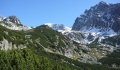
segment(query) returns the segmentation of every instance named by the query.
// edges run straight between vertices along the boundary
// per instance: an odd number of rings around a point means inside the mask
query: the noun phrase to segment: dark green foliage
[[[26,41],[25,37],[25,33],[21,31],[11,30],[8,29],[2,26],[0,26],[0,41],[4,39],[2,38],[6,39],[10,42],[12,42],[12,43],[17,45],[22,44],[26,44],[27,39]]]
[[[70,65],[70,69],[67,70],[119,70],[119,69],[110,68],[106,66],[102,66],[102,65],[96,65],[96,64],[92,65],[91,64],[82,63],[76,60],[72,60],[72,59],[66,57],[58,54],[56,54],[55,53],[53,54],[53,53],[49,53],[44,51],[42,51],[40,49],[37,48],[35,52],[41,56],[46,57],[50,59],[50,61],[53,61],[55,63],[57,62],[57,63],[63,63],[62,65],[65,64],[68,66]],[[58,70],[61,70],[61,69],[58,69]],[[71,65],[73,65],[71,66]],[[35,48],[34,48],[35,49]],[[72,68],[71,68],[72,67]],[[56,70],[56,69],[55,69]],[[64,70],[64,69],[63,69]]]
[[[31,38],[36,41],[37,40],[37,42],[39,42],[41,45],[43,45],[44,47],[46,47],[46,48],[52,48],[52,49],[62,49],[62,47],[65,47],[65,45],[64,42],[67,43],[67,41],[65,41],[66,40],[65,37],[61,33],[57,32],[57,31],[53,30],[47,26],[44,25],[40,26],[34,29],[29,31],[27,34],[29,35],[32,35],[32,37]],[[63,42],[64,41],[64,42]]]
[[[24,44],[28,47],[25,49],[16,49],[4,51],[1,50],[0,53],[0,70],[99,70],[118,70],[116,69],[108,68],[108,67],[100,65],[94,65],[82,63],[78,61],[74,60],[71,59],[64,56],[53,53],[45,52],[42,46],[46,47],[47,48],[58,49],[56,50],[61,49],[62,51],[62,47],[65,47],[65,42],[68,46],[69,44],[68,39],[60,33],[51,29],[47,26],[40,26],[27,32],[11,30],[7,29],[4,27],[0,26],[0,40],[6,39],[10,42],[17,45],[22,44]],[[26,38],[25,36],[27,35],[31,35],[30,38]],[[58,45],[57,46],[53,43],[57,41],[58,41]],[[64,43],[63,41],[64,39]]]
[[[55,62],[55,60],[52,60],[45,56],[39,56],[34,53],[31,49],[20,49],[22,50],[17,49],[19,50],[14,50],[8,51],[4,52],[6,51],[0,51],[0,70],[69,70],[67,69],[72,70],[79,70],[79,68],[73,66],[66,63],[60,62]]]
[[[89,64],[81,63],[78,61],[73,60],[57,54],[48,53],[43,51],[40,52],[36,51],[38,52],[33,51],[33,49],[19,49],[15,50],[1,51],[0,52],[0,70],[99,70],[97,69],[102,70],[118,70],[116,69],[108,68],[103,66],[97,65],[91,65]]]
[[[0,70],[33,70],[39,68],[39,64],[40,66],[39,62],[40,60],[37,55],[36,55],[29,49],[18,50],[20,49],[16,50],[8,51],[4,52],[6,51],[0,51]]]
[[[120,49],[115,50],[113,53],[112,53],[108,55],[106,55],[108,56],[103,58],[99,60],[101,61],[99,62],[103,62],[102,63],[107,65],[112,66],[113,64],[117,66],[115,67],[119,67],[120,65]]]
[[[105,43],[113,46],[120,45],[120,35],[118,35],[116,36],[107,38],[102,41],[102,43]]]

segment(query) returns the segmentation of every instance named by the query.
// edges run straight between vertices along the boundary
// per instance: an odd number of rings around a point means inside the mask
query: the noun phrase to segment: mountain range
[[[56,24],[46,23],[37,27],[33,28],[23,25],[20,21],[16,16],[0,17],[0,70],[120,70],[120,55],[119,57],[120,51],[120,34],[119,36],[120,28],[120,5],[119,3],[115,4],[108,4],[102,1],[88,10],[85,10],[84,14],[80,15],[81,16],[77,17],[72,27],[72,28],[67,27],[62,24]]]

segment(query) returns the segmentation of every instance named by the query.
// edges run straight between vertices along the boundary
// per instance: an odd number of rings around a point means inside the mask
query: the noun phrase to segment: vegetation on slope
[[[111,67],[113,66],[114,67],[120,67],[120,49],[115,50],[113,53],[112,53],[108,55],[106,56],[108,57],[105,57],[99,60],[101,62],[103,63],[101,64],[107,65]]]
[[[40,54],[34,53],[36,52],[32,50],[34,49],[25,48],[27,49],[25,49],[9,50],[5,52],[6,51],[0,51],[0,70],[99,70],[97,69],[102,70],[118,70],[116,69],[108,68],[103,66],[97,65],[93,65],[82,63],[79,62],[65,57],[60,55],[50,53],[44,52],[37,52]]]
[[[64,55],[64,51],[63,51],[66,47],[64,46],[69,45],[70,48],[70,43],[68,42],[68,38],[67,38],[60,33],[54,30],[53,30],[47,26],[45,25],[41,25],[43,26],[39,26],[35,28],[32,30],[28,31],[28,33],[26,34],[31,35],[31,39],[36,42],[38,43],[36,44],[41,44],[43,47],[48,48],[53,51],[57,51],[56,50],[63,53]]]
[[[12,42],[12,43],[17,45],[22,44],[26,44],[27,39],[26,41],[25,36],[25,32],[13,30],[8,29],[2,26],[0,26],[0,41],[3,41],[1,40],[6,39],[10,42]]]
[[[118,35],[116,36],[107,38],[102,41],[102,42],[113,46],[120,45],[120,35]]]
[[[65,43],[61,40],[63,40],[67,43],[65,44],[69,44],[70,43],[66,41],[67,39],[58,32],[51,29],[45,26],[41,26],[27,32],[27,33],[20,31],[16,31],[7,29],[4,27],[0,26],[0,36],[1,42],[4,38],[11,42],[15,44],[26,44],[27,46],[27,48],[21,49],[15,49],[4,51],[5,50],[0,50],[0,70],[99,70],[118,70],[116,69],[108,68],[108,67],[100,65],[94,65],[82,63],[78,61],[74,60],[71,59],[64,56],[53,53],[51,53],[44,51],[43,47],[36,42],[40,42],[43,46],[47,48],[49,45],[52,49],[53,48],[58,49],[65,46],[64,45]],[[57,45],[52,42],[56,42],[56,40],[59,40],[58,44],[59,45]],[[26,38],[26,35],[29,35],[30,37],[31,38]],[[40,38],[39,41],[35,41],[39,38]],[[60,37],[59,39],[56,36],[56,35]],[[50,46],[55,46],[53,47]]]

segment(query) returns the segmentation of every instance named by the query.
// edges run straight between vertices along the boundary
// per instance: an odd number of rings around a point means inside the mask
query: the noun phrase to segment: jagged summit
[[[9,16],[2,21],[7,22],[15,23],[16,25],[21,24],[20,20],[15,16]]]
[[[103,1],[102,1],[98,3],[100,4],[98,5],[102,4],[100,5],[107,5],[107,3]]]
[[[72,30],[82,31],[87,32],[92,32],[90,31],[95,32],[99,32],[106,33],[106,32],[110,33],[112,30],[112,33],[116,33],[120,32],[120,11],[119,13],[120,9],[120,3],[116,4],[108,4],[102,1],[96,5],[92,7],[88,10],[85,11],[84,14],[83,14],[76,18],[75,22],[72,28]]]
[[[1,15],[0,20],[0,25],[1,25],[13,30],[26,30],[30,29],[30,27],[24,26],[21,22],[16,16],[13,16],[3,17]]]
[[[5,23],[13,23],[17,25],[21,24],[20,20],[15,16],[11,16],[5,17],[0,16],[0,21],[3,21]]]

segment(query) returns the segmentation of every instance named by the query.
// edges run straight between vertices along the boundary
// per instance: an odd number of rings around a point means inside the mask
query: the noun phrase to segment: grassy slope
[[[33,31],[35,32],[30,31],[27,33],[20,31],[16,31],[7,29],[4,27],[0,26],[0,38],[2,41],[3,37],[11,42],[15,44],[25,44],[29,47],[25,49],[10,50],[6,51],[0,51],[0,70],[99,70],[116,70],[118,69],[113,69],[105,67],[106,66],[97,65],[93,65],[82,63],[79,62],[68,58],[67,57],[56,54],[45,52],[41,46],[37,44],[35,43],[37,42],[32,42],[29,40],[33,39],[33,41],[40,37],[41,39],[40,41],[42,45],[46,46],[46,47],[52,44],[54,47],[50,47],[53,48],[58,47],[60,48],[64,46],[63,42],[60,40],[65,38],[59,33],[55,31],[50,29],[43,26],[39,27],[34,30]],[[57,46],[54,46],[53,42],[54,42],[56,38],[55,36],[56,34],[60,37],[59,41],[59,45]],[[25,38],[25,35],[29,35],[30,33],[32,36],[32,38],[28,39]],[[7,32],[9,33],[6,33]],[[29,44],[26,44],[27,43]]]

